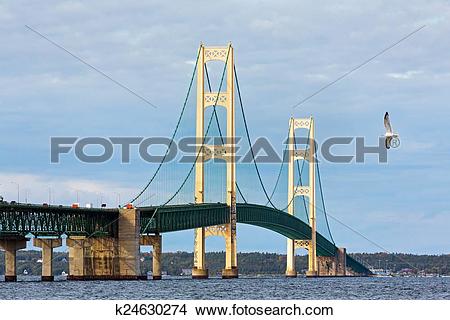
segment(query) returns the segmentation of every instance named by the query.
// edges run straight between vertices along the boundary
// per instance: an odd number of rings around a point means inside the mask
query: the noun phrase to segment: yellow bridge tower
[[[195,232],[194,249],[194,266],[192,272],[192,278],[208,278],[208,272],[205,262],[205,237],[210,236],[221,236],[225,238],[226,252],[225,267],[222,272],[222,278],[234,278],[238,277],[236,239],[236,184],[235,155],[235,106],[234,99],[235,95],[234,88],[234,54],[231,43],[224,47],[206,47],[202,44],[200,45],[197,72],[197,101],[196,124],[197,151],[199,156],[195,165],[195,203],[203,203],[205,186],[204,175],[204,162],[215,157],[226,161],[226,171],[227,197],[226,201],[230,208],[230,223],[218,226],[197,228]],[[220,106],[226,108],[227,120],[226,140],[224,145],[204,145],[205,127],[205,109],[211,106]],[[226,91],[205,93],[205,63],[214,60],[223,61],[226,65]]]
[[[289,126],[288,157],[288,213],[294,216],[294,201],[295,197],[300,196],[307,197],[309,206],[309,222],[311,229],[311,239],[287,239],[287,260],[286,277],[296,277],[297,275],[295,264],[295,250],[298,248],[304,248],[308,250],[308,267],[307,276],[314,277],[318,275],[318,268],[316,246],[316,217],[315,194],[315,160],[314,120],[311,116],[310,118],[290,118]],[[294,161],[301,159],[309,162],[309,173],[308,186],[296,186],[294,171]],[[309,129],[309,134],[308,149],[300,150],[296,150],[294,134],[295,130],[300,128]]]

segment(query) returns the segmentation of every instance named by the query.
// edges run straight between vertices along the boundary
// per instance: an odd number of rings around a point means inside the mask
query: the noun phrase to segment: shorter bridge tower
[[[296,277],[297,273],[295,265],[295,250],[298,248],[304,248],[308,250],[308,270],[306,275],[310,277],[314,277],[318,275],[318,269],[316,245],[316,212],[315,189],[315,162],[314,121],[313,117],[308,118],[290,118],[289,123],[288,154],[288,213],[294,215],[294,202],[296,196],[303,196],[308,198],[309,210],[309,224],[311,228],[311,239],[287,239],[287,260],[286,277]],[[294,168],[295,161],[300,159],[308,161],[309,176],[308,185],[296,185],[295,179]],[[309,134],[308,149],[300,150],[296,150],[294,130],[302,128],[309,130]]]
[[[234,86],[234,51],[231,43],[224,47],[206,47],[200,44],[197,71],[197,105],[196,126],[197,152],[199,156],[195,165],[195,204],[204,203],[204,192],[205,188],[204,173],[204,162],[214,157],[223,159],[226,163],[226,186],[227,190],[226,201],[230,209],[230,223],[218,226],[197,228],[195,232],[194,249],[194,266],[192,272],[192,277],[197,279],[208,278],[208,272],[205,262],[205,237],[210,236],[221,236],[225,238],[226,250],[225,267],[222,271],[222,278],[238,278],[236,239],[236,180],[235,157],[235,104],[234,99],[235,93]],[[226,108],[227,120],[226,136],[224,145],[204,145],[205,125],[205,108],[220,106]],[[205,63],[215,60],[226,63],[226,91],[205,93]]]

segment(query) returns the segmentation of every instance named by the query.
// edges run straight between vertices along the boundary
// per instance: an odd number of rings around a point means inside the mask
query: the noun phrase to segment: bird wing
[[[388,133],[392,133],[392,128],[391,126],[388,112],[386,112],[384,118],[384,125],[386,129],[386,130]]]
[[[389,136],[385,138],[385,145],[386,149],[390,149],[391,142],[392,138],[393,137]]]

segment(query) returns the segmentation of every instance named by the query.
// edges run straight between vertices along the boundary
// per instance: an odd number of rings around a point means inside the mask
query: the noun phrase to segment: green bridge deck
[[[10,204],[2,202],[0,206],[0,237],[24,236],[30,234],[36,236],[82,235],[98,237],[107,236],[115,236],[117,232],[118,209],[78,208],[21,204]],[[216,203],[218,204],[200,204],[170,205],[162,207],[145,207],[139,208],[141,215],[141,234],[160,233],[170,232],[229,223],[230,219],[229,208],[226,204]],[[290,215],[285,212],[261,205],[242,203],[237,203],[237,222],[262,227],[273,231],[292,239],[302,239],[306,240],[311,238],[311,230],[309,225],[294,216]],[[317,255],[322,256],[333,256],[337,250],[336,246],[317,232]],[[371,273],[366,267],[347,255],[347,265],[356,272],[366,274]]]

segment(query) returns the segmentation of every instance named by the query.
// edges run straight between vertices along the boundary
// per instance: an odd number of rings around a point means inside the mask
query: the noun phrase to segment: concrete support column
[[[85,262],[85,251],[89,248],[90,244],[88,239],[84,236],[71,236],[67,239],[66,243],[69,249],[69,271],[68,280],[84,280],[87,275],[87,265]]]
[[[338,248],[337,255],[337,264],[336,269],[337,267],[337,273],[336,271],[337,276],[345,276],[347,275],[346,270],[346,248]]]
[[[161,267],[162,240],[162,236],[158,234],[154,234],[156,235],[145,235],[141,236],[141,245],[148,245],[152,246],[152,250],[153,254],[152,259],[152,272],[153,280],[159,280],[162,278]]]
[[[53,248],[62,246],[62,239],[59,238],[55,239],[33,238],[33,245],[37,247],[42,248],[42,270],[41,281],[52,281],[54,280],[52,264],[53,258]]]
[[[13,282],[17,281],[16,264],[16,251],[22,249],[26,248],[26,238],[20,238],[16,239],[0,239],[0,247],[5,250],[5,282]]]
[[[120,278],[125,279],[138,279],[140,274],[140,261],[139,257],[140,253],[140,213],[137,209],[134,208],[130,209],[119,209],[118,234],[119,262]]]
[[[152,264],[153,271],[152,269],[153,280],[159,280],[162,278],[161,269],[161,262],[162,242],[162,236],[158,235],[154,237],[156,238],[155,239],[153,247],[153,255],[152,259],[153,265]]]

